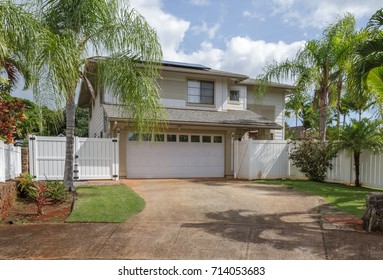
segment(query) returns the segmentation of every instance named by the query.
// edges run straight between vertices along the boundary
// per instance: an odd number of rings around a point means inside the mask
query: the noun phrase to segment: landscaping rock
[[[366,200],[366,209],[363,218],[363,228],[365,231],[383,233],[383,193],[372,193],[370,194],[369,194]]]

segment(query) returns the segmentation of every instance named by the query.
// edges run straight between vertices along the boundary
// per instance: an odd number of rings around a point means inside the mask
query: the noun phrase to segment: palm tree
[[[367,90],[375,94],[375,98],[381,103],[383,102],[383,31],[381,28],[383,25],[383,8],[375,13],[370,19],[365,30],[361,33],[364,37],[357,46],[354,57],[351,69],[350,70],[350,79],[349,83],[351,88],[354,88],[355,92],[360,92]]]
[[[63,97],[65,102],[66,122],[66,152],[64,178],[64,185],[70,190],[74,190],[73,181],[73,155],[75,115],[75,98],[76,88],[82,79],[93,96],[97,86],[102,86],[110,90],[122,104],[126,105],[134,118],[137,130],[142,131],[152,128],[162,113],[156,81],[162,56],[161,48],[156,33],[147,23],[141,15],[127,6],[124,1],[112,0],[36,0],[35,12],[43,25],[44,29],[39,41],[41,49],[38,54],[36,68],[39,73],[39,78],[35,93],[37,96],[44,89],[41,85],[48,83],[48,88],[57,96]],[[96,61],[95,71],[96,79],[88,79],[84,69]],[[109,58],[97,59],[89,56],[91,52],[97,56],[107,54]],[[144,68],[136,65],[144,63]]]
[[[359,187],[361,186],[360,179],[360,157],[362,150],[367,149],[376,152],[383,150],[383,140],[381,132],[378,128],[380,123],[376,121],[371,121],[367,119],[363,119],[360,121],[352,120],[351,123],[346,125],[341,131],[340,137],[339,141],[335,142],[334,145],[339,149],[345,149],[350,151],[353,153],[355,169],[355,186]]]
[[[299,51],[293,60],[287,60],[281,63],[275,63],[268,66],[265,72],[260,78],[266,83],[275,79],[278,81],[285,80],[295,80],[296,91],[301,92],[307,92],[314,89],[314,100],[317,100],[317,104],[313,104],[315,108],[319,107],[320,114],[319,125],[320,140],[324,140],[326,136],[326,125],[327,123],[330,94],[334,86],[343,81],[342,76],[344,72],[342,68],[344,66],[349,48],[349,40],[353,37],[355,21],[354,17],[348,14],[334,24],[328,26],[325,30],[321,39],[308,41],[303,49]],[[338,92],[342,88],[338,85]],[[265,87],[259,87],[260,91]]]
[[[1,91],[9,93],[11,89],[18,81],[20,75],[24,77],[26,89],[31,81],[29,65],[31,61],[33,52],[31,48],[39,30],[38,22],[34,19],[33,15],[23,10],[21,6],[13,4],[11,1],[2,1],[0,4],[0,74],[5,74],[7,78],[0,78],[0,86],[3,90]]]

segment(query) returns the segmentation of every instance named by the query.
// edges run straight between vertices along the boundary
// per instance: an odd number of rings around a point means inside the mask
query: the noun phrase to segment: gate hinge
[[[118,140],[116,139],[112,139],[112,142],[118,142]]]
[[[80,178],[78,176],[74,176],[74,180],[78,180]]]
[[[35,140],[35,137],[30,137],[29,140]]]
[[[114,175],[111,177],[116,178],[118,177],[118,175]]]

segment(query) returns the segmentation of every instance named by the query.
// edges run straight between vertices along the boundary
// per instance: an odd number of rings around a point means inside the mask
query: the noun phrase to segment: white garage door
[[[153,136],[143,135],[141,141],[138,141],[138,135],[129,132],[127,144],[127,178],[186,178],[209,177],[224,177],[224,135],[187,134],[158,134]]]

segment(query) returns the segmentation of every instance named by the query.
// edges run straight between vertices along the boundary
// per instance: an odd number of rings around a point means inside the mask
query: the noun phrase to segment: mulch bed
[[[7,217],[1,221],[0,220],[0,224],[9,224],[7,225],[15,224],[38,223],[63,223],[67,218],[70,214],[72,209],[72,205],[74,198],[72,194],[69,194],[68,198],[65,202],[61,203],[53,204],[44,206],[44,215],[37,215],[37,208],[34,203],[21,198],[18,198],[14,203]]]

